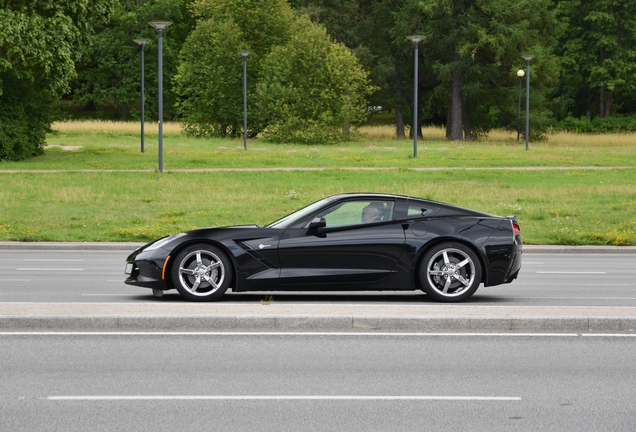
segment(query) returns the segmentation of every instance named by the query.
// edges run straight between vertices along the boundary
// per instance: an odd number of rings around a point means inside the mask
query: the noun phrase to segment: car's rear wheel
[[[482,271],[478,256],[468,247],[460,243],[446,242],[435,246],[425,253],[419,267],[419,278],[422,290],[436,300],[444,302],[459,302],[467,299],[472,296],[481,283]]]
[[[211,301],[220,298],[225,292],[231,282],[232,273],[230,260],[222,250],[209,244],[194,244],[184,249],[176,256],[171,274],[173,284],[182,296],[192,301]]]

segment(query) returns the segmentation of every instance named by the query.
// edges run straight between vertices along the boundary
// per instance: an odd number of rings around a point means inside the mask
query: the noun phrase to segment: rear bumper
[[[505,279],[505,283],[509,283],[516,279],[518,275],[521,268],[522,263],[523,247],[520,241],[517,245],[516,241],[513,247],[511,263],[509,268]]]

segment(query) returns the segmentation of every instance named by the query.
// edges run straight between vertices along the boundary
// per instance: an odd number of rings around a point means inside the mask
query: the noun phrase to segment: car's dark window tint
[[[407,209],[407,217],[416,217],[429,216],[436,212],[437,209],[432,208],[429,206],[416,205],[410,204]]]
[[[412,219],[424,217],[431,217],[439,212],[440,208],[432,203],[426,201],[414,200],[399,200],[395,213],[395,219],[399,220],[408,219]]]
[[[328,228],[366,224],[388,221],[392,220],[393,214],[394,202],[382,200],[357,200],[341,203],[326,210],[315,216],[325,219]]]

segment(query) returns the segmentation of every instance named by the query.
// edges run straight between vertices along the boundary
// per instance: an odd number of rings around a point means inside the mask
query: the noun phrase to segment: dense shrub
[[[46,136],[53,113],[53,106],[55,106],[55,99],[51,93],[39,91],[25,81],[16,79],[4,73],[0,78],[3,85],[3,91],[0,97],[0,160],[8,160],[15,161],[42,154]]]
[[[201,19],[181,50],[181,62],[176,80],[180,95],[179,106],[186,134],[194,136],[240,136],[243,131],[243,84],[242,60],[238,49],[252,50],[247,63],[248,123],[248,135],[255,136],[261,132],[266,139],[276,142],[324,143],[348,140],[355,132],[355,127],[366,120],[367,100],[373,90],[366,73],[353,53],[343,45],[333,41],[323,27],[315,24],[305,17],[296,17],[286,0],[201,0],[192,6]]]
[[[608,133],[631,132],[636,132],[636,116],[618,115],[605,118],[595,118],[590,120],[586,117],[582,117],[578,119],[569,116],[555,125],[553,130],[580,133]]]
[[[286,45],[275,47],[263,61],[262,76],[257,86],[256,97],[256,113],[266,121],[267,126],[262,136],[273,142],[293,142],[311,144],[333,143],[349,140],[356,131],[356,126],[362,124],[367,119],[367,99],[374,89],[369,85],[368,76],[353,53],[343,45],[333,42],[322,27],[314,25],[306,17],[298,17],[292,27],[293,35]]]

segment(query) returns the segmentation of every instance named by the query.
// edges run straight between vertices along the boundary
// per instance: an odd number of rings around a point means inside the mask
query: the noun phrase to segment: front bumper
[[[134,252],[128,257],[126,262],[127,266],[126,270],[130,270],[124,282],[129,285],[149,288],[159,290],[167,290],[172,288],[166,279],[165,268],[168,262],[169,256],[163,252],[159,251],[153,253],[147,252],[144,253],[143,248]]]

